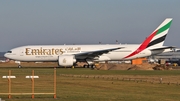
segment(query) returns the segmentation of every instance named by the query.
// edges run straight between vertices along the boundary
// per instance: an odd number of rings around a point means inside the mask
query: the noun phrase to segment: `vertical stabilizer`
[[[172,18],[166,18],[157,29],[146,38],[143,42],[144,43],[141,43],[137,50],[136,50],[124,58],[128,58],[137,54],[147,48],[158,48],[162,47],[165,40],[167,34],[169,30],[170,26],[172,22]]]
[[[172,18],[166,18],[158,28],[141,44],[147,45],[146,48],[153,47],[159,47],[163,46],[166,36],[169,30],[170,26],[172,22]],[[147,43],[143,43],[146,42],[147,39],[148,40]]]

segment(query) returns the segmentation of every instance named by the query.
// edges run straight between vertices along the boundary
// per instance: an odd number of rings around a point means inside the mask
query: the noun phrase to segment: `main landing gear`
[[[82,67],[86,68],[90,68],[93,69],[97,67],[95,66],[93,61],[91,60],[93,59],[86,59],[87,66],[86,64]]]
[[[93,69],[97,67],[94,65],[85,65],[82,67],[86,68],[90,68]]]

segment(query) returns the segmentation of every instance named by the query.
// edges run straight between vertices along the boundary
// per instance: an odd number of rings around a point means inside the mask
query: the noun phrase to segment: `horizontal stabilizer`
[[[154,51],[155,51],[167,49],[172,49],[177,47],[174,46],[166,46],[164,47],[152,49],[149,50]]]

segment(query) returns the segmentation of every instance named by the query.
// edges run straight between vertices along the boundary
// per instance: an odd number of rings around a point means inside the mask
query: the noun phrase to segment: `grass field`
[[[77,68],[73,69],[69,68],[56,68],[57,78],[57,99],[53,99],[53,95],[35,95],[35,99],[31,99],[31,95],[12,95],[12,98],[8,100],[7,95],[0,95],[0,98],[7,101],[50,101],[54,100],[59,101],[179,101],[180,97],[180,71],[175,70],[167,71],[132,71],[112,70],[106,71],[94,70],[83,68]],[[53,92],[53,74],[54,68],[20,68],[22,69],[14,68],[2,68],[1,66],[0,71],[0,93],[4,93],[8,92],[8,79],[2,79],[2,75],[8,75],[8,71],[11,70],[11,75],[15,75],[17,78],[12,80],[12,92],[17,92],[21,93],[24,92],[28,93],[31,92],[31,79],[25,79],[25,75],[31,75],[32,70],[34,70],[36,76],[37,74],[40,78],[35,80],[35,92]],[[162,82],[160,82],[160,78],[162,78]]]

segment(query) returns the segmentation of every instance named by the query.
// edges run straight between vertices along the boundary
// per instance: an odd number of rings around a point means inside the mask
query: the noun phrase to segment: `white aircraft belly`
[[[23,58],[20,57],[19,60],[22,61],[57,61],[58,56],[52,55],[45,55],[37,56],[39,55],[34,56],[36,55],[32,56],[21,57]]]
[[[110,58],[112,60],[123,60],[123,58],[129,54],[131,53],[129,52],[126,53],[122,52],[124,53],[120,52],[111,52],[108,54],[105,55]]]

